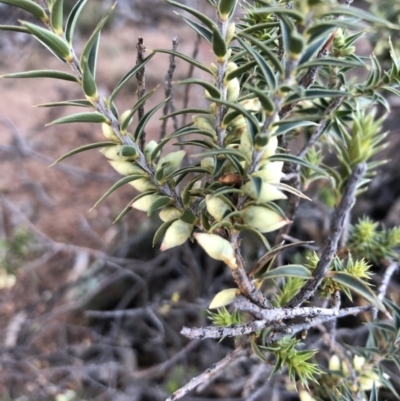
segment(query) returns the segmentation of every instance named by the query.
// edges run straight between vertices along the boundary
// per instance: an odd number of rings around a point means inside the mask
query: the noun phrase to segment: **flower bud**
[[[232,269],[237,269],[237,264],[234,250],[230,243],[225,239],[219,236],[214,234],[196,233],[194,235],[201,247],[205,250],[208,255],[214,259],[223,261],[225,263]]]
[[[120,117],[120,122],[123,123],[124,121],[131,112],[131,110],[127,110],[123,112]],[[128,124],[128,125],[132,123],[133,118],[132,116]]]
[[[226,69],[224,79],[224,86],[227,86],[228,82],[227,78],[230,73],[238,69],[238,68],[237,64],[233,62],[229,62]]]
[[[150,157],[152,153],[158,145],[158,144],[155,140],[151,140],[145,145],[144,152],[147,161],[151,160],[150,159]]]
[[[261,178],[263,182],[272,183],[270,184],[279,183],[283,175],[282,170],[283,166],[283,162],[279,161],[276,162],[268,162],[264,164],[261,165],[259,170],[258,171],[253,173],[252,176]]]
[[[212,197],[211,195],[207,195],[206,198],[206,204],[208,213],[217,221],[221,221],[231,210],[231,207],[220,197],[216,197],[218,196]]]
[[[207,157],[203,159],[202,159],[200,163],[201,167],[211,172],[214,170],[215,162],[214,158],[212,157]]]
[[[254,98],[252,99],[247,99],[245,100],[240,103],[246,110],[250,110],[256,112],[261,111],[262,107],[261,103],[258,98]]]
[[[282,199],[287,199],[287,196],[273,185],[265,182],[261,182],[261,188],[258,193],[256,185],[253,181],[248,181],[242,188],[250,197],[254,199],[258,202],[267,202]]]
[[[172,223],[170,227],[167,230],[165,236],[161,245],[160,250],[163,251],[183,244],[190,236],[193,230],[194,226],[183,221],[179,219]]]
[[[151,194],[142,197],[137,200],[131,204],[131,207],[138,210],[142,211],[147,212],[150,207],[152,204],[159,196],[158,194]]]
[[[122,175],[129,175],[140,174],[145,175],[145,174],[144,170],[135,164],[136,163],[125,161],[121,161],[117,160],[115,161],[111,161],[109,162],[114,169],[119,173]]]
[[[227,100],[233,102],[234,102],[239,98],[240,90],[241,89],[240,86],[239,80],[236,78],[232,79],[234,80],[229,81],[227,88]]]
[[[226,37],[226,42],[229,46],[229,44],[232,40],[234,37],[236,29],[235,23],[231,23],[228,28],[227,30]]]
[[[137,191],[142,192],[149,191],[147,190],[157,189],[157,187],[147,178],[142,178],[129,182],[130,185],[134,187]]]
[[[205,131],[210,132],[215,135],[215,130],[214,126],[215,120],[213,116],[209,115],[196,115],[192,117],[194,124],[194,125],[201,130]]]
[[[212,63],[210,65],[210,69],[214,76],[216,77],[218,74],[218,68],[216,64]]]
[[[166,166],[163,171],[163,176],[165,177],[172,173],[178,168],[186,154],[186,151],[182,150],[176,152],[172,152],[163,157],[159,159],[156,170],[158,171],[164,167],[165,166]]]
[[[113,146],[109,146],[101,149],[100,152],[107,158],[111,160],[118,161],[130,161],[134,160],[138,158],[138,155],[139,154],[135,153],[129,156],[122,156],[121,153],[123,152],[125,145],[117,145]],[[134,151],[134,147],[129,147],[132,148]]]
[[[292,222],[284,218],[270,209],[260,206],[250,206],[245,208],[242,212],[242,216],[244,223],[256,229],[262,233],[272,232]]]
[[[340,360],[338,356],[334,354],[332,356],[329,361],[329,370],[336,371],[340,371],[341,369],[341,364]]]
[[[106,123],[102,123],[102,131],[105,137],[109,140],[116,143],[121,143],[120,139],[119,138],[114,132],[111,126]]]
[[[233,302],[238,295],[240,295],[240,290],[237,288],[233,288],[229,289],[226,289],[221,291],[215,295],[209,306],[209,309],[214,309],[223,307],[228,305]]]
[[[176,207],[172,206],[167,206],[160,211],[159,214],[160,219],[164,222],[170,221],[179,218],[181,215],[181,213]]]
[[[278,146],[278,140],[276,136],[270,136],[270,137],[267,144],[263,149],[263,154],[262,152],[261,160],[264,160],[275,154]]]

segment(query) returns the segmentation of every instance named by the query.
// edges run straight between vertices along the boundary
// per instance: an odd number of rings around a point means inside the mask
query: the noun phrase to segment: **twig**
[[[237,349],[230,353],[224,358],[218,362],[198,376],[194,378],[187,384],[176,391],[169,397],[165,401],[174,401],[183,397],[200,384],[205,381],[210,379],[212,376],[216,375],[219,371],[223,369],[233,361],[243,354],[245,350],[244,347],[238,347]]]
[[[380,286],[378,290],[378,299],[383,300],[386,294],[387,290],[387,288],[393,275],[396,271],[398,268],[398,263],[391,261],[391,262],[387,267],[384,274],[381,285]]]
[[[337,250],[339,241],[343,228],[343,224],[350,210],[354,203],[356,188],[366,169],[366,164],[364,163],[357,164],[348,180],[341,200],[332,215],[329,235],[325,240],[321,248],[321,256],[317,266],[313,273],[314,278],[308,281],[299,292],[287,305],[287,307],[292,308],[299,306],[306,300],[313,296],[316,290],[322,281],[330,265]]]
[[[200,34],[197,34],[196,40],[195,42],[193,51],[192,56],[193,59],[196,59],[198,55],[199,51],[200,45],[202,38]],[[185,85],[184,97],[183,102],[183,109],[187,108],[188,107],[190,91],[191,85]],[[194,70],[194,65],[192,64],[191,63],[188,71],[187,78],[191,78],[193,76]],[[182,116],[182,125],[183,127],[186,123],[187,119],[187,115],[185,112]]]
[[[175,108],[173,99],[172,82],[174,73],[176,66],[175,57],[172,53],[169,57],[170,64],[165,79],[165,98],[169,100],[165,104],[163,110],[163,116],[167,115],[169,111],[174,112]],[[160,141],[165,137],[166,133],[167,119],[163,119],[162,123],[160,135]],[[172,39],[172,50],[176,51],[178,47],[178,40],[176,37]],[[178,125],[178,120],[176,115],[171,118],[173,119],[174,131],[178,130],[179,126]]]
[[[137,85],[137,94],[138,100],[144,95],[145,91],[145,66],[136,73]],[[136,46],[137,50],[137,54],[136,65],[142,63],[144,59],[144,54],[146,49],[143,43],[143,38],[139,36]],[[146,134],[144,130],[143,132],[140,141],[139,146],[143,151],[145,144]],[[144,104],[138,110],[138,116],[139,122],[143,118],[144,114]]]

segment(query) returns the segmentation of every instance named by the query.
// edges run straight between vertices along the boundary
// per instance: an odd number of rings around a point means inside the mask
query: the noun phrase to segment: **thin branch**
[[[237,349],[230,353],[224,358],[218,362],[214,364],[211,368],[209,368],[201,374],[194,378],[187,384],[176,391],[169,397],[165,401],[174,401],[183,397],[200,384],[205,381],[210,380],[211,377],[215,375],[220,371],[225,368],[233,361],[242,355],[245,351],[244,347],[238,347]]]
[[[174,73],[176,66],[175,57],[172,53],[169,57],[170,64],[165,79],[165,98],[169,100],[164,104],[163,112],[163,116],[167,115],[169,111],[174,112],[175,108],[173,98],[172,84]],[[167,119],[164,119],[162,123],[160,135],[160,141],[166,136]],[[178,47],[178,40],[176,37],[172,39],[172,50],[176,51]],[[178,130],[178,121],[177,116],[173,116],[174,131]]]
[[[144,96],[145,90],[145,66],[136,73],[137,85],[137,94],[138,100]],[[143,43],[143,38],[139,36],[136,46],[137,52],[136,65],[142,63],[144,59],[144,54],[146,49]],[[140,141],[139,146],[143,151],[145,144],[146,134],[144,130],[143,132]],[[138,109],[138,116],[139,122],[143,118],[144,114],[144,104]]]
[[[359,182],[364,174],[366,167],[366,163],[357,164],[348,180],[341,200],[332,215],[331,222],[330,231],[321,248],[321,256],[318,264],[313,273],[314,278],[308,281],[299,292],[287,305],[287,307],[292,308],[299,306],[313,295],[325,276],[333,259],[338,247],[338,243],[343,230],[343,224],[355,201],[355,193]]]
[[[387,267],[384,274],[381,285],[380,286],[378,290],[378,299],[383,300],[386,294],[387,290],[387,288],[394,273],[397,271],[398,267],[398,263],[391,261],[391,262]]]

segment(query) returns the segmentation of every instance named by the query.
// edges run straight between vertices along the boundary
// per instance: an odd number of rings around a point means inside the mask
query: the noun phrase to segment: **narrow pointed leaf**
[[[70,151],[57,159],[51,166],[56,164],[62,161],[71,156],[88,150],[110,146],[115,146],[114,142],[107,141],[109,142],[100,142],[82,146]]]
[[[30,31],[26,28],[21,26],[5,25],[0,25],[0,31],[11,31],[15,32],[28,33],[29,35]]]
[[[260,276],[267,279],[274,279],[284,277],[295,277],[299,278],[308,279],[313,278],[310,272],[307,268],[302,265],[296,265],[287,265],[283,266],[270,270]]]
[[[134,106],[121,124],[121,130],[122,132],[126,132],[127,128],[128,127],[131,120],[136,111],[143,105],[144,105],[148,98],[149,98],[155,93],[159,86],[158,84],[158,86],[139,99],[137,103]]]
[[[301,65],[307,62],[314,56],[317,51],[319,51],[326,41],[328,39],[325,37],[320,38],[320,39],[313,42],[306,48],[301,57],[299,61],[298,65]],[[333,21],[336,23],[337,21],[338,20]]]
[[[295,164],[299,164],[300,165],[308,168],[322,174],[326,175],[325,171],[318,167],[294,155],[288,154],[276,154],[271,156],[267,159],[270,161],[282,161]]]
[[[74,6],[69,15],[67,19],[65,31],[65,35],[66,39],[69,44],[72,44],[73,37],[77,20],[87,0],[79,0]]]
[[[295,93],[291,95],[286,98],[284,104],[288,104],[299,101],[309,99],[317,99],[327,97],[338,97],[350,95],[351,93],[338,90],[322,89],[309,89],[301,91],[300,93]]]
[[[108,122],[108,119],[103,115],[97,112],[93,112],[91,113],[81,113],[75,114],[68,116],[55,120],[49,124],[46,125],[50,125],[61,124],[70,123],[84,122],[87,123],[101,123]]]
[[[247,110],[243,107],[240,104],[223,100],[216,98],[211,98],[207,97],[207,100],[218,103],[223,104],[234,110],[238,111],[238,113],[244,116],[249,122],[253,127],[256,132],[258,132],[259,128],[259,123],[257,119],[252,115],[250,110]]]
[[[271,68],[264,59],[255,49],[248,45],[239,37],[237,39],[242,46],[243,47],[244,47],[257,63],[257,64],[261,71],[263,76],[267,83],[269,88],[272,90],[275,90],[277,85],[277,81],[274,73]]]
[[[78,82],[78,79],[74,75],[60,71],[50,70],[34,70],[30,71],[16,73],[11,73],[0,76],[3,78],[51,78],[69,81],[72,82]]]
[[[53,28],[56,34],[61,35],[63,32],[63,14],[64,0],[55,0],[52,6],[51,11],[51,15],[50,19],[51,25]]]
[[[226,80],[229,81],[237,77],[238,77],[247,72],[257,65],[257,62],[254,60],[252,60],[240,66],[236,69],[231,72],[227,75]]]
[[[297,121],[283,121],[275,123],[273,125],[278,127],[278,128],[274,134],[275,135],[277,136],[286,133],[290,131],[301,127],[318,126],[318,124],[312,121],[304,121],[301,120]]]
[[[44,103],[36,105],[35,107],[43,107],[45,108],[50,107],[69,106],[84,107],[88,107],[86,108],[92,107],[92,105],[88,100],[84,99],[75,99],[77,100],[62,101],[58,102]]]
[[[41,42],[51,51],[63,60],[71,62],[73,58],[68,43],[58,36],[52,32],[48,30],[27,22],[21,22],[33,35],[36,38]]]
[[[287,16],[294,19],[298,21],[303,21],[304,19],[304,15],[300,12],[294,9],[287,8],[285,7],[274,6],[270,7],[260,7],[252,9],[251,12],[253,14],[275,14],[281,17],[282,16]],[[262,3],[267,4],[269,3],[266,3],[262,2]]]
[[[147,64],[147,62],[151,60],[151,59],[154,55],[154,53],[153,53],[148,56],[139,64],[132,68],[118,83],[110,96],[109,101],[110,104],[115,98],[119,92],[130,79],[133,76]]]
[[[212,33],[210,30],[205,27],[178,13],[175,13],[179,16],[194,30],[208,42],[211,44],[212,42]]]
[[[153,238],[152,246],[154,247],[156,243],[160,241],[161,239],[165,234],[167,230],[177,219],[173,219],[161,224],[161,225],[156,232]]]
[[[347,288],[357,293],[373,304],[381,310],[385,310],[383,303],[377,297],[374,293],[363,281],[356,277],[352,276],[346,272],[330,271],[327,276],[331,278],[334,281],[345,286]]]
[[[165,115],[160,118],[160,120],[162,120],[175,116],[183,114],[187,114],[191,113],[198,114],[211,114],[211,111],[207,109],[195,108],[188,108],[186,109],[178,110],[172,113]]]
[[[274,109],[275,109],[275,105],[272,98],[269,93],[264,90],[262,90],[252,86],[246,84],[246,85],[243,86],[246,88],[257,96],[264,110],[268,112],[269,113],[273,113]]]
[[[115,219],[113,222],[113,224],[115,224],[119,222],[126,214],[133,210],[133,207],[132,209],[131,205],[136,198],[133,198],[128,204],[120,213]]]
[[[22,9],[30,13],[38,18],[44,22],[48,22],[48,18],[44,9],[35,2],[30,0],[0,0],[0,3],[8,4]]]
[[[215,23],[208,17],[202,13],[191,7],[174,1],[172,0],[166,0],[166,2],[181,9],[186,11],[194,16],[198,19],[211,30],[217,27]]]
[[[270,249],[270,245],[268,241],[264,235],[257,230],[253,228],[248,225],[242,224],[234,224],[234,229],[238,231],[247,231],[252,234],[258,239],[260,240],[260,241],[266,249]]]
[[[283,74],[284,70],[282,64],[279,60],[277,56],[262,42],[256,38],[250,35],[246,34],[242,32],[243,33],[239,33],[239,35],[247,40],[251,43],[256,46],[266,55],[268,59],[278,71],[282,74]]]
[[[221,94],[219,90],[212,84],[209,82],[199,79],[193,78],[190,78],[179,81],[174,82],[177,84],[196,84],[201,86],[206,90],[209,92],[210,96],[214,98],[219,99],[221,98]]]
[[[155,211],[163,207],[170,205],[174,202],[174,199],[170,197],[166,196],[160,196],[153,202],[147,212],[148,217],[149,216]]]
[[[169,99],[165,99],[165,100],[161,102],[156,106],[144,115],[142,119],[139,122],[134,134],[134,137],[136,141],[141,137],[148,122],[151,118],[168,100]]]
[[[90,52],[91,52],[94,45],[98,39],[98,35],[101,31],[104,26],[107,22],[111,15],[114,10],[116,3],[114,3],[110,8],[106,15],[102,18],[96,27],[84,48],[81,55],[80,62],[82,64],[84,64],[84,59],[89,60],[90,56]]]
[[[141,175],[135,174],[137,175],[132,175],[124,177],[118,181],[104,193],[94,205],[92,209],[96,208],[101,202],[105,200],[108,196],[119,188],[128,183],[134,181],[138,179],[143,178],[143,175]]]
[[[330,57],[320,58],[309,61],[299,65],[297,69],[299,70],[312,67],[340,67],[346,68],[365,67],[365,64],[360,62]]]

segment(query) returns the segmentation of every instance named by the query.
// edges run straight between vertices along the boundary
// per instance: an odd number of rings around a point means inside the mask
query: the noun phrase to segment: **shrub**
[[[176,50],[156,49],[145,59],[139,51],[138,63],[123,77],[108,97],[99,94],[96,78],[96,64],[101,31],[114,11],[115,4],[98,24],[78,57],[73,46],[74,29],[86,0],[79,0],[64,22],[63,1],[0,0],[23,9],[37,17],[39,24],[21,22],[21,26],[4,26],[0,29],[29,33],[71,69],[71,73],[44,70],[7,74],[3,78],[44,77],[66,80],[81,87],[84,97],[78,100],[65,100],[64,104],[84,107],[84,112],[54,120],[51,124],[87,122],[100,124],[106,141],[82,146],[59,158],[56,163],[82,151],[99,149],[122,178],[112,186],[96,205],[121,186],[130,183],[139,193],[119,215],[117,221],[133,208],[152,214],[158,211],[162,222],[154,237],[154,244],[161,241],[161,251],[178,246],[189,240],[197,242],[212,258],[222,261],[230,268],[236,287],[217,293],[210,304],[213,327],[183,328],[182,334],[189,338],[243,338],[234,352],[170,396],[169,400],[178,399],[249,349],[262,360],[275,365],[272,374],[285,368],[291,380],[299,385],[302,397],[338,400],[362,399],[371,389],[371,399],[376,399],[377,388],[383,385],[396,392],[383,370],[381,362],[388,360],[399,366],[398,333],[400,326],[400,309],[384,296],[398,259],[396,249],[400,244],[398,229],[378,231],[376,223],[365,218],[353,226],[349,226],[349,215],[358,195],[365,191],[371,178],[382,163],[372,157],[387,145],[381,125],[390,109],[383,95],[388,92],[399,95],[400,64],[389,40],[391,64],[384,71],[373,53],[369,58],[357,54],[357,42],[365,35],[368,24],[388,29],[396,26],[365,11],[351,6],[352,1],[314,0],[245,3],[238,19],[234,19],[238,0],[208,0],[214,19],[179,2],[166,0],[171,6],[190,15],[180,17],[207,42],[215,55],[215,64],[207,66]],[[206,78],[188,78],[174,83],[178,85],[198,85],[204,88],[209,108],[186,108],[164,115],[164,119],[194,113],[191,121],[156,141],[147,141],[145,127],[159,109],[171,107],[171,96],[146,112],[143,106],[157,89],[145,93],[142,79],[147,62],[161,52],[183,60],[206,74]],[[299,243],[283,243],[301,200],[312,201],[302,192],[314,182],[325,182],[330,192],[325,202],[333,207],[329,232],[319,249],[296,264],[278,264],[280,253]],[[335,343],[334,324],[339,317],[359,314],[369,317],[370,336],[364,348],[347,348]],[[136,74],[140,97],[130,110],[121,114],[113,103],[119,92]],[[330,361],[315,358],[318,349],[307,350],[300,344],[299,333],[303,340],[313,328],[318,328],[320,338],[331,347]],[[252,266],[242,257],[241,242],[245,231],[256,238],[264,255]],[[381,286],[376,292],[370,287],[371,263],[388,266]],[[346,296],[351,301],[354,294],[364,299],[361,304],[341,309],[341,299]],[[298,153],[291,152],[292,139],[303,137],[303,147]],[[166,152],[166,145],[177,140],[181,150]],[[394,320],[382,322],[376,319],[377,310]],[[377,105],[387,109],[383,117],[377,117]],[[327,153],[335,156],[335,163],[325,163]],[[195,160],[194,164],[184,163],[188,155]]]

